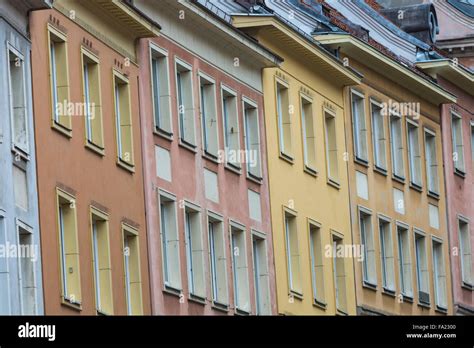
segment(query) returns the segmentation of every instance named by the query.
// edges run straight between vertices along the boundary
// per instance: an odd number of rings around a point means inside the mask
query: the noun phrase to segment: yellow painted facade
[[[344,245],[352,245],[349,213],[349,199],[344,125],[343,90],[345,84],[353,84],[358,82],[356,75],[348,70],[344,73],[342,65],[325,57],[317,57],[318,52],[304,46],[309,43],[298,38],[296,34],[285,28],[274,19],[266,23],[250,18],[234,18],[234,25],[245,29],[272,51],[283,57],[284,61],[280,68],[268,68],[263,70],[263,85],[265,104],[265,122],[267,143],[272,226],[273,230],[278,311],[284,315],[317,315],[356,314],[353,268],[353,259],[349,257],[332,258],[332,247],[334,239]],[[335,133],[335,141],[326,142],[326,132],[330,127]],[[314,161],[305,161],[304,137],[307,142],[306,153],[315,154]],[[281,121],[278,115],[289,107],[289,119]],[[286,101],[278,100],[278,89],[283,89]],[[329,75],[327,69],[340,69],[338,74]],[[327,163],[329,157],[337,163],[329,167]],[[303,121],[303,110],[307,118]]]

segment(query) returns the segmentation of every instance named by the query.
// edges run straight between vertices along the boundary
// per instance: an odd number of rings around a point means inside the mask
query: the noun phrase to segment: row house
[[[33,125],[33,111],[31,73],[31,42],[28,30],[28,16],[33,11],[50,7],[50,2],[35,0],[24,1],[2,0],[0,4],[0,151],[0,299],[0,315],[26,315],[43,314],[42,272],[41,265],[36,169],[35,135]]]
[[[141,130],[145,180],[146,220],[148,232],[152,314],[190,315],[276,314],[275,273],[269,199],[266,138],[261,72],[263,68],[278,66],[282,59],[230,25],[230,18],[206,1],[158,1],[134,0],[134,5],[162,26],[160,37],[140,40],[139,57],[141,62],[140,85]]]
[[[449,243],[447,229],[440,108],[442,104],[456,102],[456,97],[420,71],[406,58],[398,55],[378,41],[390,42],[400,39],[401,29],[385,30],[390,22],[366,4],[356,3],[326,4],[322,5],[332,21],[347,32],[328,32],[323,29],[314,32],[316,39],[328,48],[338,50],[340,57],[353,67],[364,74],[363,84],[345,90],[345,104],[349,111],[346,115],[346,132],[349,156],[349,166],[352,228],[354,243],[365,246],[363,261],[355,264],[355,272],[358,314],[366,315],[381,314],[404,314],[427,315],[452,313],[452,297],[449,267]],[[372,24],[366,30],[348,22],[353,18]]]
[[[33,103],[35,111],[35,137],[37,141],[37,166],[43,270],[45,313],[59,315],[150,314],[146,225],[144,203],[140,124],[139,91],[139,68],[135,43],[139,38],[157,36],[159,27],[130,4],[119,1],[90,1],[56,0],[53,9],[30,13],[30,25],[32,44]]]
[[[353,265],[353,255],[348,255],[346,246],[352,246],[349,204],[349,191],[347,170],[344,119],[345,112],[343,94],[343,87],[360,84],[362,75],[347,67],[329,51],[321,47],[312,37],[302,30],[307,24],[296,8],[288,10],[286,2],[239,1],[225,4],[215,1],[227,13],[231,13],[233,25],[242,30],[284,58],[280,67],[268,67],[263,70],[263,84],[269,173],[271,219],[272,224],[277,293],[278,314],[287,315],[352,315],[356,313]]]

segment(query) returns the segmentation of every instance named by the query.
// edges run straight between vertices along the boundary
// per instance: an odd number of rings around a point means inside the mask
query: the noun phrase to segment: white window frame
[[[360,244],[364,246],[364,258],[362,262],[363,285],[372,288],[377,288],[378,283],[377,278],[376,262],[375,251],[375,241],[373,229],[373,215],[372,210],[369,209],[360,205],[358,207],[358,219],[360,238]],[[362,228],[361,221],[363,217],[364,214],[364,218],[368,218],[370,225],[370,229],[368,232],[365,225],[363,230]],[[367,247],[370,242],[371,244],[371,250]],[[373,264],[370,267],[370,261]]]
[[[396,263],[394,250],[393,239],[392,222],[390,218],[382,214],[378,214],[377,219],[379,235],[381,261],[382,281],[382,286],[384,291],[390,294],[395,294],[396,288],[395,277],[395,273]],[[388,235],[389,239],[388,244],[383,231],[380,228],[381,223],[388,226]],[[391,270],[387,268],[391,265],[388,265],[386,260],[391,258],[392,260]],[[386,256],[386,248],[391,251],[390,256]],[[387,274],[390,271],[391,271],[391,281],[389,281]]]
[[[439,191],[440,191],[438,167],[439,165],[438,161],[436,136],[435,132],[425,127],[424,130],[425,154],[425,162],[427,186],[428,194],[439,197]],[[429,145],[427,141],[428,137],[432,138],[434,149],[434,154],[430,153]],[[432,170],[435,170],[435,176],[432,175]],[[434,155],[434,159],[431,157]],[[433,159],[435,163],[432,163]]]
[[[288,109],[288,117],[290,121],[290,128],[289,133],[290,144],[285,144],[285,140],[283,122],[283,116],[281,108],[282,106],[279,90],[280,90],[279,86],[287,90],[288,96],[288,105],[291,105],[289,91],[289,85],[286,81],[276,78],[275,81],[275,94],[276,106],[277,126],[279,141],[279,155],[285,159],[293,162],[293,148],[292,141],[293,143],[292,130],[292,114],[290,114]]]
[[[460,260],[461,276],[461,285],[469,289],[474,290],[474,275],[472,251],[472,241],[470,220],[462,215],[457,215],[457,228],[458,232]],[[464,240],[462,234],[461,228],[461,223],[465,224],[466,228],[467,240],[467,247],[464,243]],[[465,265],[464,256],[464,251],[468,251],[469,258],[470,264],[467,266]],[[468,268],[470,274],[467,278],[466,271],[466,267],[470,267]]]
[[[202,146],[203,151],[204,155],[209,156],[214,160],[217,160],[220,147],[219,138],[219,123],[217,109],[217,95],[216,82],[213,78],[199,70],[198,76],[199,80],[199,88],[200,114],[201,124]],[[202,90],[202,85],[212,85],[213,109],[210,114],[204,104],[204,96]],[[215,147],[214,151],[211,149],[209,149],[208,140],[210,135],[208,133],[208,129],[206,125],[208,117],[213,117],[215,122],[214,129],[214,134],[210,134],[214,137]]]
[[[337,154],[340,150],[338,147],[337,122],[336,112],[329,109],[323,106],[323,122],[324,128],[325,146],[326,162],[327,182],[332,185],[339,187],[340,185],[339,180],[340,182],[340,172],[338,156]],[[336,149],[332,151],[336,151],[335,161],[334,165],[337,173],[336,178],[331,171],[331,164],[330,166],[331,161],[329,145],[328,133],[328,129],[327,118],[332,116],[334,124],[334,141]]]
[[[324,281],[324,266],[323,257],[322,232],[322,224],[312,219],[308,219],[308,228],[309,248],[310,256],[311,278],[312,289],[313,299],[313,304],[325,308],[327,304],[325,300]],[[316,268],[320,268],[321,276],[321,284],[318,284],[318,279],[316,272]],[[319,250],[315,250],[313,246],[319,244],[320,246]],[[315,237],[320,240],[314,240]],[[318,236],[314,236],[314,234],[318,234]]]
[[[242,147],[241,144],[240,117],[238,97],[237,91],[236,91],[222,83],[221,82],[220,89],[222,122],[224,146],[224,152],[226,153],[225,160],[225,165],[232,168],[236,170],[241,170],[241,164],[239,158],[237,158],[237,162],[228,161],[227,157],[228,151],[235,151],[239,154]],[[224,93],[230,94],[232,98],[235,98],[235,115],[236,119],[237,135],[236,148],[228,148],[227,125],[227,116],[228,114],[225,101]]]
[[[31,266],[32,276],[31,280],[34,286],[33,289],[33,297],[32,301],[34,301],[33,308],[33,312],[27,312],[25,308],[24,297],[24,292],[23,279],[21,278],[22,270],[21,272],[22,264],[20,258],[23,256],[17,255],[18,259],[18,268],[19,266],[18,278],[20,294],[20,307],[22,315],[34,315],[38,314],[37,289],[37,281],[36,266],[30,258],[28,257],[33,264]],[[27,224],[16,218],[16,232],[17,246],[24,245],[20,243],[20,229],[24,231],[24,234],[28,234],[31,244],[29,248],[33,247],[34,243],[34,229]]]
[[[392,177],[393,177],[401,181],[405,181],[406,174],[405,173],[404,153],[403,140],[403,124],[401,115],[392,111],[389,112],[390,117],[389,121],[390,139],[391,156],[392,168]],[[400,127],[400,137],[399,142],[401,147],[397,149],[394,148],[395,145],[394,140],[394,131],[396,131],[393,126],[392,122],[392,117],[397,117]],[[401,155],[401,160],[400,164],[396,159],[397,157],[396,155],[396,151],[399,151]]]
[[[261,147],[260,124],[259,110],[257,102],[252,100],[247,97],[243,96],[242,99],[242,107],[243,113],[244,131],[245,147],[247,155],[247,158],[250,158],[251,144],[249,144],[250,139],[247,116],[247,105],[253,108],[256,116],[257,124],[256,133],[258,140],[257,161],[256,172],[252,170],[251,164],[247,159],[247,172],[247,177],[260,181],[262,178],[262,154]]]
[[[406,130],[407,148],[409,169],[410,179],[410,185],[416,189],[421,190],[423,186],[422,179],[421,149],[420,146],[420,128],[418,123],[409,119],[406,117]],[[416,140],[417,144],[414,145],[418,147],[415,149],[412,148],[411,140],[411,135],[410,130],[415,128],[416,134],[415,132]]]
[[[193,66],[180,58],[175,57],[174,67],[175,67],[176,97],[179,135],[180,144],[189,147],[194,151],[196,147],[196,120],[195,111],[194,88],[194,77]],[[180,113],[180,106],[185,104],[180,104],[182,96],[182,90],[180,90],[181,85],[178,79],[178,66],[187,70],[185,71],[190,74],[190,84],[191,104],[193,129],[192,133],[193,139],[186,139],[185,137],[186,135],[184,129],[186,121],[186,108],[184,108],[184,113]]]
[[[250,314],[251,309],[250,285],[248,264],[247,241],[247,230],[245,226],[239,222],[229,219],[229,234],[231,250],[231,260],[233,281],[234,297],[235,310],[241,313]],[[236,233],[241,234],[238,238],[243,238],[243,251],[235,245],[234,236]],[[236,256],[243,256],[243,264],[238,265],[238,261]],[[246,297],[247,303],[240,303],[240,297],[243,291],[244,301]],[[241,278],[242,274],[238,270],[242,268],[244,269],[244,279]],[[238,248],[238,255],[236,255],[236,248]],[[241,288],[242,282],[243,280],[243,288]]]
[[[433,273],[432,271],[434,282],[434,294],[435,300],[434,302],[437,310],[445,312],[448,310],[449,305],[447,277],[446,266],[444,258],[444,243],[442,239],[435,236],[431,236],[432,255],[433,269]],[[435,243],[439,244],[441,249],[441,260],[444,272],[440,276],[439,274],[438,265],[436,261],[436,255],[434,245]],[[444,287],[445,299],[439,299],[440,294],[439,287],[439,277],[444,278]],[[444,303],[441,302],[444,301]]]
[[[290,208],[284,207],[283,211],[283,215],[285,243],[285,250],[286,256],[288,284],[289,294],[300,298],[303,296],[303,292],[301,274],[301,263],[300,246],[298,233],[297,218],[297,213]],[[294,271],[293,266],[291,241],[290,240],[289,219],[294,219],[295,229],[297,248],[298,254],[296,255],[298,264],[295,266],[298,268],[299,278],[298,280],[300,287],[298,288],[295,286],[293,276]]]
[[[410,301],[414,299],[413,298],[413,265],[411,249],[410,236],[410,227],[406,224],[396,220],[395,226],[396,226],[397,241],[398,259],[399,270],[400,288],[400,292],[405,300],[407,297]],[[406,246],[409,259],[409,263],[405,263],[404,254],[405,249],[399,247],[404,244],[400,237],[399,228],[402,228],[406,234],[406,240],[407,244]],[[405,278],[404,273],[406,269],[405,267],[408,267],[408,276],[409,284],[405,284]]]
[[[313,175],[315,175],[318,173],[317,166],[317,154],[316,135],[315,122],[316,120],[314,106],[314,99],[304,93],[300,92],[300,98],[301,120],[302,138],[303,148],[304,170],[308,172]],[[313,149],[314,157],[312,160],[313,164],[310,163],[310,160],[308,155],[309,145],[307,141],[308,137],[307,130],[308,126],[306,123],[306,119],[309,116],[307,115],[306,116],[305,105],[310,105],[311,111],[311,115],[309,115],[311,119],[311,127],[312,135],[314,139]]]
[[[372,136],[373,154],[374,168],[380,171],[385,174],[387,173],[387,136],[385,126],[386,122],[385,121],[386,117],[380,112],[383,108],[382,104],[374,99],[370,98],[370,108],[371,120]],[[382,134],[379,134],[379,130],[377,126],[376,117],[374,111],[374,106],[380,109],[378,118],[379,117],[382,123]],[[380,150],[379,146],[384,147]],[[381,141],[383,145],[379,145]],[[383,150],[383,154],[379,153]],[[382,136],[382,138],[379,137]]]
[[[464,137],[463,128],[463,120],[462,115],[452,110],[451,111],[451,132],[453,153],[452,153],[454,169],[454,172],[464,177],[466,171],[466,167],[464,151],[464,142],[463,135]],[[459,134],[460,138],[456,139],[455,135],[456,131],[455,126],[455,118],[460,125]],[[457,148],[461,147],[460,150]],[[459,140],[459,142],[456,141]]]
[[[172,137],[173,133],[172,110],[171,93],[170,74],[169,55],[167,50],[154,44],[155,43],[150,42],[149,55],[150,53],[150,75],[152,106],[153,114],[154,130],[156,134],[163,135],[166,137]],[[164,128],[157,123],[156,102],[156,92],[157,90],[155,85],[156,81],[155,80],[156,78],[154,72],[153,61],[156,60],[156,57],[163,59],[166,65],[166,85],[168,97],[168,109],[167,111],[168,115],[162,115],[163,110],[161,110],[161,101],[158,104],[159,109],[158,114],[158,119],[161,119],[163,117],[168,117],[169,129]],[[161,94],[158,87],[159,97],[161,99]],[[159,76],[160,80],[163,77]]]
[[[368,123],[366,117],[366,100],[364,94],[354,89],[350,89],[350,96],[351,116],[353,141],[354,155],[354,159],[358,162],[360,162],[366,165],[368,164],[368,142],[367,138],[368,128]],[[358,111],[355,113],[354,107],[354,103],[355,99],[354,96],[358,97],[362,103],[362,115],[359,115]],[[364,143],[365,141],[365,152],[364,154]],[[365,130],[359,127],[365,127]]]
[[[427,238],[425,232],[420,229],[413,227],[413,234],[415,257],[415,261],[416,281],[418,293],[418,302],[422,305],[429,306],[431,301],[430,300],[430,286],[428,256]],[[418,250],[418,241],[422,239],[424,255],[419,254],[420,250]],[[424,301],[421,297],[421,291],[428,295],[428,300]],[[422,282],[424,286],[422,290]],[[424,269],[421,267],[424,266]]]
[[[251,229],[252,254],[255,297],[255,311],[256,315],[272,315],[270,291],[270,280],[267,248],[268,246],[266,236],[264,233]],[[264,260],[260,259],[259,252],[256,252],[256,243],[263,243],[264,256]],[[263,260],[264,269],[260,268]],[[261,278],[264,278],[263,282]]]

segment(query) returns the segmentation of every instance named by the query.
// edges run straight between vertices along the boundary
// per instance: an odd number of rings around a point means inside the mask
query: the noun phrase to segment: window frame
[[[315,220],[308,218],[307,222],[309,249],[311,277],[312,299],[313,305],[325,309],[327,305],[325,293],[325,277],[323,257],[324,249],[323,251],[322,234],[322,224]],[[322,283],[318,285],[317,280],[318,276],[316,273],[316,268],[320,268],[320,272],[319,277]],[[317,257],[317,254],[314,249],[315,244],[320,246],[318,252],[320,257]],[[318,236],[314,236],[314,234],[318,234]],[[315,241],[315,237],[319,239]]]
[[[451,142],[453,153],[452,151],[454,173],[464,178],[466,173],[466,161],[464,152],[464,148],[463,119],[461,114],[451,109],[451,136],[452,140]],[[460,140],[460,145],[456,143],[456,140],[454,135],[456,131],[455,128],[455,118],[459,124]],[[457,165],[459,161],[459,154],[458,149],[459,145],[462,149],[460,153],[462,160],[462,168]],[[457,160],[455,162],[454,157],[455,152],[458,154]]]
[[[415,256],[415,264],[417,291],[418,291],[417,298],[418,304],[424,306],[430,306],[431,302],[429,271],[428,254],[428,248],[426,244],[426,235],[424,231],[418,228],[413,227],[413,236]],[[418,240],[422,239],[423,247],[424,251],[424,255],[419,255],[418,244]],[[421,298],[421,291],[428,295],[428,300],[426,301]],[[421,282],[426,282],[425,286],[423,290],[421,288]],[[425,260],[419,260],[422,256]],[[426,272],[424,276],[423,272]],[[424,269],[422,269],[424,265]]]
[[[252,271],[254,284],[255,304],[255,315],[272,315],[271,303],[270,286],[270,281],[267,252],[268,251],[268,247],[266,235],[262,232],[252,229],[250,229],[251,238],[252,246],[252,264],[253,266]],[[260,265],[261,261],[259,255],[255,251],[255,242],[259,243],[263,243],[264,255],[264,263],[266,271],[261,275],[259,263]],[[263,286],[264,286],[263,293],[261,292],[262,286],[260,278],[265,276],[266,280]],[[259,298],[260,296],[266,298],[266,302],[262,304]],[[260,309],[260,304],[262,305],[265,310]]]
[[[378,282],[376,264],[375,238],[373,224],[373,214],[372,210],[361,205],[358,205],[358,219],[360,242],[361,245],[364,245],[364,259],[362,263],[363,286],[374,289],[378,288]],[[372,245],[373,253],[371,257],[373,262],[372,269],[373,273],[374,274],[370,275],[369,264],[369,254],[370,250],[368,250],[367,245],[368,238],[367,237],[367,232],[371,235],[370,237]],[[364,218],[368,218],[370,225],[370,230],[371,231],[366,231],[366,226],[364,226],[364,230],[362,230],[362,220],[364,214]]]
[[[382,276],[382,288],[384,292],[394,296],[396,292],[396,256],[394,250],[393,236],[392,221],[389,217],[382,214],[378,214],[377,217],[379,237],[380,249],[381,264]],[[383,232],[380,227],[382,221],[388,228],[388,232],[390,244],[386,247],[391,251],[392,265],[391,273],[392,271],[391,280],[391,284],[388,283],[387,269],[388,267],[386,259],[391,257],[386,255],[385,251],[386,241],[385,236],[382,237]]]
[[[143,289],[141,270],[140,246],[139,233],[138,229],[123,221],[121,223],[121,228],[122,248],[124,257],[123,258],[123,264],[125,287],[125,296],[127,311],[128,315],[143,315],[143,297],[142,293]],[[131,300],[131,296],[128,283],[127,275],[127,268],[129,264],[126,259],[125,249],[129,245],[125,243],[125,239],[129,238],[126,233],[136,239],[137,245],[137,258],[136,262],[137,262],[139,284],[139,293],[138,301],[139,309],[137,312],[133,312]]]
[[[409,302],[413,302],[414,295],[413,278],[413,259],[411,250],[410,235],[410,228],[408,224],[396,220],[395,225],[397,236],[397,247],[398,255],[397,255],[399,270],[400,294],[402,295],[403,299]],[[406,234],[406,238],[407,244],[406,246],[407,250],[406,252],[409,258],[408,266],[409,274],[408,278],[410,287],[408,290],[405,281],[405,277],[404,275],[405,265],[403,257],[403,252],[405,249],[400,248],[402,242],[400,237],[399,228],[402,228]]]
[[[231,252],[231,267],[233,279],[234,301],[234,306],[237,313],[244,314],[250,314],[251,310],[250,282],[247,246],[247,229],[245,225],[230,218],[228,222],[229,230],[228,229]],[[243,248],[244,246],[243,255],[245,273],[244,284],[245,289],[240,289],[240,282],[242,281],[239,276],[238,268],[240,268],[237,264],[238,260],[235,259],[236,256],[234,251],[235,247],[233,238],[235,233],[242,234],[239,238],[243,238]],[[248,307],[242,307],[239,300],[240,290],[243,290],[247,293],[243,295],[247,297],[248,303]],[[242,253],[239,249],[239,257]]]
[[[213,161],[218,161],[218,156],[220,148],[219,133],[219,121],[218,112],[216,80],[203,72],[200,69],[198,73],[199,87],[199,108],[202,143],[202,147],[203,155]],[[203,107],[203,100],[204,96],[202,92],[202,85],[212,85],[213,107],[213,113],[211,111],[211,117],[213,115],[215,119],[214,142],[215,140],[215,154],[208,150],[208,130],[206,126],[206,121],[208,112],[206,111],[206,107]],[[203,79],[206,83],[203,84]]]
[[[427,191],[428,195],[432,196],[435,198],[439,198],[440,192],[439,167],[438,158],[437,141],[436,143],[437,136],[436,132],[426,127],[424,127],[423,131],[424,135],[425,149],[424,148],[425,154],[425,165],[426,175]],[[428,154],[428,147],[430,146],[427,141],[427,137],[432,138],[433,143],[434,151],[434,158],[436,163],[434,166],[433,164],[429,167],[436,167],[436,178],[431,178],[431,171],[432,169],[427,167],[429,166],[428,159],[431,159],[431,154]],[[432,188],[433,183],[435,186],[435,192]],[[432,182],[435,181],[435,183]]]
[[[406,172],[404,156],[405,148],[403,142],[403,126],[402,115],[391,110],[389,112],[389,123],[390,143],[391,165],[392,174],[392,178],[402,183],[404,183],[406,179]],[[401,152],[401,163],[396,165],[396,159],[394,146],[394,136],[393,132],[394,130],[392,122],[392,117],[397,117],[400,125],[400,138],[399,140],[401,148],[397,150]],[[402,172],[403,176],[399,175],[398,171]],[[396,166],[400,166],[399,170],[397,170]]]
[[[433,263],[433,270],[432,274],[434,281],[433,280],[434,292],[434,298],[435,310],[445,313],[448,311],[449,303],[448,292],[449,286],[448,282],[444,252],[443,247],[444,249],[444,241],[440,238],[431,234],[432,261]],[[436,254],[434,245],[438,243],[441,250],[441,260],[444,271],[444,277],[445,297],[444,299],[446,306],[440,305],[438,295],[439,297],[439,292],[437,284],[438,284],[438,278],[443,276],[443,274],[436,276],[437,272]]]
[[[318,173],[317,164],[317,141],[315,125],[316,117],[314,107],[315,102],[313,98],[305,93],[300,91],[299,96],[300,101],[301,127],[301,132],[303,152],[303,161],[304,171],[316,177]],[[313,151],[314,155],[312,160],[313,164],[309,163],[312,161],[308,157],[308,147],[310,146],[307,142],[307,131],[306,116],[307,118],[306,112],[304,109],[304,105],[308,105],[309,103],[311,110],[311,128],[314,140],[313,141]]]
[[[406,122],[405,129],[408,159],[409,177],[410,187],[411,187],[419,191],[421,191],[423,187],[421,155],[420,128],[419,123],[412,120],[405,116]],[[417,149],[412,149],[411,140],[410,135],[411,135],[410,131],[415,129],[415,134],[417,145],[416,143]],[[414,181],[418,178],[419,182]],[[418,168],[418,174],[416,171]],[[426,164],[426,157],[425,162]]]
[[[367,137],[369,130],[366,114],[366,98],[364,93],[352,88],[350,90],[350,107],[351,115],[353,148],[354,158],[355,162],[359,163],[365,166],[368,166],[369,162],[368,145],[368,141]],[[360,116],[364,117],[363,118],[363,124],[365,127],[365,132],[364,139],[361,140],[365,142],[365,154],[361,153],[362,149],[358,148],[362,145],[360,143],[359,145],[360,135],[357,131],[361,132],[363,130],[358,129],[360,125],[359,124]],[[355,99],[354,96],[356,96],[361,100],[362,106],[362,111],[363,115],[359,115],[358,113],[354,113],[354,103]],[[361,156],[361,155],[365,155],[365,158]]]
[[[332,270],[333,278],[334,294],[336,314],[344,315],[348,315],[347,308],[347,291],[346,266],[344,262],[345,258],[340,259],[335,252],[337,252],[336,248],[339,243],[344,244],[344,235],[334,230],[330,229],[330,238],[333,250],[332,261]],[[338,265],[342,265],[343,269],[342,271],[343,277],[344,286],[342,290],[343,292],[342,296],[343,296],[344,303],[341,305],[339,295],[341,294],[340,289],[338,282]]]
[[[280,89],[286,89],[288,97],[288,106],[291,105],[290,90],[288,82],[276,77],[275,78],[275,104],[276,108],[275,110],[277,122],[278,145],[279,156],[280,158],[289,162],[293,164],[294,158],[293,148],[292,123],[292,115],[288,109],[289,129],[289,140],[290,144],[285,144],[284,123],[282,110],[280,110],[282,106],[280,102],[279,93]]]
[[[174,61],[174,65],[176,94],[176,98],[178,122],[178,131],[179,145],[183,146],[193,152],[196,152],[197,145],[196,128],[196,115],[194,85],[195,83],[194,78],[194,74],[193,65],[180,58],[177,56],[175,56]],[[190,100],[192,112],[193,134],[192,132],[193,139],[185,139],[185,133],[184,128],[186,121],[186,108],[184,108],[184,113],[180,113],[180,106],[185,104],[180,104],[183,94],[181,83],[178,79],[178,73],[181,74],[181,70],[180,72],[178,68],[179,67],[186,70],[186,72],[190,74]]]
[[[373,157],[374,169],[384,175],[387,175],[388,170],[387,141],[388,137],[386,131],[386,123],[385,121],[386,117],[381,112],[383,105],[379,102],[373,98],[369,98],[370,109],[370,113],[372,136],[372,147]],[[382,167],[379,162],[380,160],[379,156],[380,156],[377,144],[381,141],[376,139],[376,127],[374,113],[374,106],[380,109],[379,113],[382,124],[381,126],[383,134],[382,135],[384,140],[383,145],[383,158],[384,162]]]
[[[458,236],[459,250],[461,254],[460,260],[461,276],[461,286],[467,288],[465,289],[474,290],[474,273],[473,269],[472,242],[472,238],[470,230],[471,226],[470,225],[470,219],[459,214],[457,216],[457,226]],[[464,255],[464,243],[461,228],[461,223],[466,226],[466,233],[467,237],[468,245],[467,245],[470,257],[470,282],[466,280],[465,276]]]
[[[38,314],[37,288],[36,286],[37,282],[37,274],[35,264],[31,265],[32,278],[31,280],[34,285],[33,290],[33,298],[34,304],[33,313],[28,313],[25,311],[24,300],[23,302],[24,292],[23,279],[21,276],[23,273],[21,259],[25,257],[17,255],[18,260],[19,274],[19,279],[20,305],[20,313],[23,315],[34,315]],[[17,246],[25,245],[20,242],[20,235],[25,234],[29,236],[31,244],[29,246],[30,248],[33,244],[34,234],[34,229],[19,218],[15,218],[15,223],[17,242]],[[22,229],[25,233],[20,233]],[[29,257],[30,262],[34,262]],[[2,218],[0,215],[0,219]]]
[[[243,124],[244,122],[244,138],[245,148],[247,155],[247,164],[246,166],[247,178],[253,180],[260,184],[263,178],[262,161],[262,143],[260,131],[260,119],[259,110],[257,102],[243,95],[242,98]],[[251,150],[249,147],[248,142],[250,138],[249,135],[247,120],[247,110],[250,108],[246,108],[246,104],[247,105],[254,109],[255,115],[257,122],[256,132],[258,139],[258,174],[253,174],[249,168],[250,163],[248,162],[249,154]]]
[[[286,265],[287,275],[288,295],[298,298],[303,298],[303,284],[301,270],[301,251],[299,238],[298,233],[298,221],[297,219],[298,215],[296,211],[288,207],[283,206],[283,217],[284,239],[285,245]],[[298,274],[294,275],[293,258],[291,245],[290,236],[291,231],[288,229],[289,223],[288,219],[293,219],[294,227],[294,232],[296,236],[297,261],[296,268],[297,273]],[[297,281],[297,285],[293,284]]]
[[[232,151],[237,151],[238,155],[242,147],[241,140],[240,117],[238,95],[237,91],[228,86],[221,82],[220,86],[221,112],[222,121],[223,137],[223,146],[225,154],[224,163],[225,167],[240,173],[242,166],[240,161],[233,163],[227,160],[227,153],[228,149]],[[225,109],[224,93],[230,94],[235,100],[235,117],[236,125],[238,130],[237,139],[237,149],[232,149],[227,147],[227,123],[226,118],[227,112],[225,112],[226,108]]]

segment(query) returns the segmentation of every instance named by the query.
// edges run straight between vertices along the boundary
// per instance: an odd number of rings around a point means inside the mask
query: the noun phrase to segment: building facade
[[[43,314],[43,300],[40,240],[37,191],[35,138],[34,133],[30,55],[31,51],[31,43],[28,31],[28,12],[51,6],[47,1],[25,1],[20,3],[13,1],[1,1],[0,6],[0,81],[0,203],[0,285],[0,315],[28,315]]]
[[[280,59],[229,24],[228,18],[215,15],[215,9],[205,2],[136,0],[135,5],[163,26],[159,38],[141,40],[139,55],[142,63],[140,74],[141,108],[143,112],[142,125],[146,208],[149,243],[152,314],[211,315],[242,314],[276,314],[276,309],[272,233],[270,218],[266,139],[261,73],[262,67],[279,65]]]
[[[81,2],[66,0],[54,1],[54,9],[34,12],[30,16],[32,43],[33,96],[35,112],[35,135],[38,140],[37,163],[42,248],[45,313],[61,315],[82,314],[150,314],[147,245],[143,185],[138,85],[139,71],[135,43],[139,38],[156,36],[159,26],[150,22],[131,5],[118,1]]]
[[[291,25],[286,19],[288,4],[283,2],[267,2],[266,6],[254,6],[249,2],[242,1],[232,5],[221,5],[226,12],[232,14],[233,25],[241,29],[284,58],[282,66],[274,68],[265,68],[263,72],[270,192],[271,220],[272,224],[276,278],[278,313],[285,315],[337,315],[356,314],[353,269],[353,256],[345,252],[352,244],[349,215],[349,191],[345,155],[343,86],[359,84],[361,75],[344,67],[341,61],[320,47],[314,40],[299,29],[304,25],[295,11]],[[255,16],[249,14],[255,10],[261,11]]]

